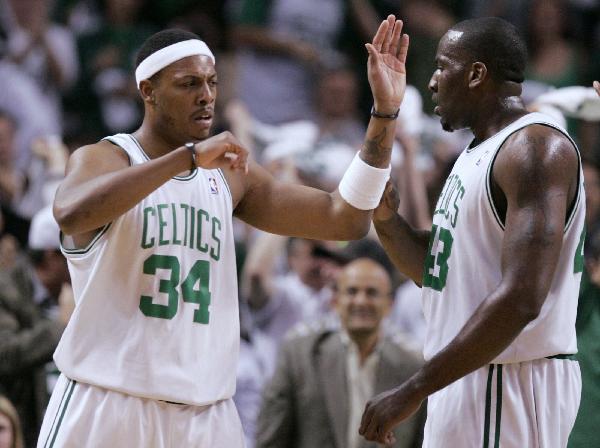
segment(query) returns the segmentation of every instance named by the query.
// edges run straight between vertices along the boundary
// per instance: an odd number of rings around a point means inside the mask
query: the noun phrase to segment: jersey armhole
[[[74,242],[72,237],[64,234],[60,231],[60,244],[62,252],[66,255],[82,255],[88,253],[96,243],[108,230],[113,222],[110,222],[98,229],[96,233],[88,243],[83,247],[78,247]],[[120,149],[127,157],[130,168],[132,165],[132,161],[128,152],[113,139],[111,137],[107,137],[101,140],[109,142]]]
[[[566,233],[575,215],[579,205],[581,194],[581,185],[582,161],[580,151],[572,138],[560,129],[548,123],[538,122],[531,123],[515,130],[505,137],[499,146],[490,163],[486,176],[486,191],[489,204],[495,218],[498,224],[503,231],[505,230],[505,224],[498,211],[497,206],[493,198],[492,191],[492,172],[494,163],[504,144],[513,134],[521,130],[528,125],[542,125],[553,129],[559,132],[569,140],[574,149],[578,159],[577,176],[577,190],[572,202],[569,206],[567,211],[564,232]]]

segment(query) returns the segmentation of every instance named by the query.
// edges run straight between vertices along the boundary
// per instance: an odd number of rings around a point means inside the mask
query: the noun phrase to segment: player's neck
[[[162,156],[183,145],[185,142],[176,141],[160,132],[156,127],[150,126],[145,120],[139,129],[134,132],[133,135],[140,144],[147,155],[152,159]]]
[[[489,104],[482,108],[478,113],[474,114],[475,117],[474,122],[470,127],[475,137],[476,141],[481,142],[491,137],[516,120],[529,113],[525,108],[520,97],[509,97],[507,98],[499,98],[493,104]],[[495,111],[492,113],[489,111]]]

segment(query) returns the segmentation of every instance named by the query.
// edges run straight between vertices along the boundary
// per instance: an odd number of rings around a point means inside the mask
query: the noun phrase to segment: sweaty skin
[[[567,138],[556,130],[541,125],[531,125],[513,134],[503,145],[494,164],[492,174],[492,192],[506,223],[501,254],[501,283],[485,299],[453,340],[430,360],[408,381],[373,398],[366,406],[359,432],[368,440],[389,444],[394,442],[392,429],[415,412],[429,395],[487,364],[500,354],[539,313],[548,293],[561,250],[565,220],[578,188],[578,159],[575,149]],[[436,59],[438,66],[429,83],[445,130],[449,131],[466,127],[471,129],[477,142],[483,141],[527,113],[518,95],[518,84],[510,82],[500,83],[491,79],[485,64],[478,62],[468,64],[460,50],[460,38],[450,31],[440,42]],[[398,203],[389,185],[379,207],[374,214],[374,223],[382,244],[397,268],[418,284],[422,281],[423,267],[429,240],[429,232],[415,231],[396,212]],[[600,84],[594,86],[600,93]]]

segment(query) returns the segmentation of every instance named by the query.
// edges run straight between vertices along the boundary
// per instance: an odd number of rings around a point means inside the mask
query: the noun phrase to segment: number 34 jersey
[[[236,268],[232,224],[232,198],[227,184],[220,170],[195,169],[189,176],[172,178],[128,211],[102,229],[87,248],[76,250],[69,249],[63,240],[63,252],[68,260],[76,303],[76,308],[54,355],[58,368],[71,379],[141,397],[197,405],[206,405],[232,396],[235,390],[235,379],[239,345],[239,324]],[[121,147],[128,154],[131,165],[148,162],[148,157],[132,135],[118,134],[106,139]]]
[[[531,113],[517,120],[474,148],[464,150],[456,162],[437,202],[423,276],[423,306],[427,326],[424,355],[428,360],[451,342],[487,296],[501,283],[501,254],[504,235],[504,225],[497,212],[492,199],[490,185],[493,163],[502,145],[510,135],[528,125],[539,124],[550,126],[568,137],[567,133],[551,117],[538,113]],[[575,325],[579,288],[583,266],[583,253],[585,202],[581,161],[578,170],[578,190],[574,206],[568,210],[559,260],[553,278],[546,279],[551,285],[540,315],[527,325],[515,340],[492,362],[497,363],[521,362],[561,354],[571,354],[577,351]]]

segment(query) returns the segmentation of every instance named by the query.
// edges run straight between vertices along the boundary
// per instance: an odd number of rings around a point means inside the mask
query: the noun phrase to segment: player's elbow
[[[336,240],[346,240],[346,241],[362,239],[362,238],[366,237],[370,229],[371,221],[362,219],[354,219],[348,221],[345,226],[339,226],[340,234],[336,236]]]
[[[81,225],[81,212],[72,204],[66,203],[57,197],[53,206],[53,214],[63,234],[70,235],[76,234],[82,232]]]
[[[541,312],[544,301],[547,294],[546,288],[536,288],[531,286],[528,288],[512,288],[508,295],[511,311],[515,319],[522,322],[525,325],[534,320],[537,319]]]

